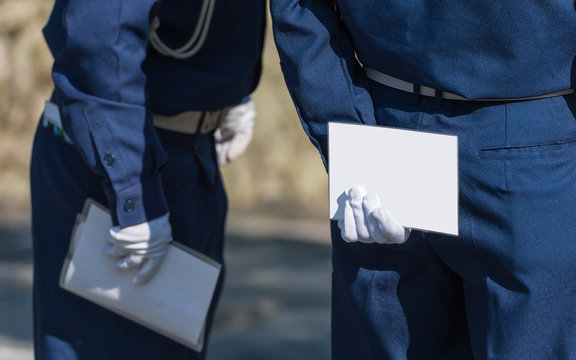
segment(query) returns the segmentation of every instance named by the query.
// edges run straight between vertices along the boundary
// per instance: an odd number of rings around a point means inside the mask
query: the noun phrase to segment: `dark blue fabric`
[[[165,0],[119,1],[57,0],[49,21],[44,30],[45,37],[54,57],[53,77],[56,89],[52,100],[58,104],[62,117],[63,127],[92,171],[105,179],[106,190],[115,222],[122,226],[132,225],[156,218],[166,212],[167,206],[160,182],[159,172],[167,159],[151,123],[151,114],[173,115],[185,111],[205,111],[218,110],[238,103],[255,89],[260,76],[265,16],[265,0],[216,1],[214,13],[205,44],[199,53],[191,59],[179,60],[163,56],[147,46],[149,25],[152,18],[158,14],[161,24],[158,33],[165,42],[172,46],[183,45],[195,28],[201,1]],[[106,166],[102,159],[107,154],[112,154],[116,159],[114,166]],[[128,200],[137,205],[131,212],[124,211],[124,205]]]
[[[576,13],[573,1],[553,0],[541,0],[521,1],[513,0],[469,1],[463,0],[453,1],[445,0],[430,2],[409,0],[365,1],[344,0],[338,1],[343,18],[354,40],[360,61],[368,66],[408,81],[459,94],[467,98],[501,98],[531,96],[567,89],[574,86],[571,72],[576,51],[575,33]]]
[[[372,124],[458,135],[459,149],[459,237],[413,231],[405,245],[348,244],[341,239],[336,223],[332,223],[333,257],[332,359],[459,359],[576,359],[576,200],[576,95],[510,103],[482,103],[444,100],[401,92],[366,80],[356,61],[401,79],[474,98],[532,96],[575,87],[576,10],[572,1],[439,1],[271,0],[274,34],[286,80],[305,131],[319,149],[326,165],[327,121]],[[331,3],[337,3],[341,14],[333,13]],[[420,181],[426,181],[426,173],[422,173]]]
[[[76,216],[82,209],[84,201],[90,197],[107,206],[107,199],[102,188],[102,178],[94,173],[84,162],[74,146],[51,134],[48,129],[39,126],[35,139],[31,167],[32,222],[34,248],[34,285],[35,355],[38,360],[165,359],[183,360],[204,359],[204,354],[197,353],[59,288],[58,284],[60,272],[68,250],[71,233]],[[216,163],[212,134],[193,136],[158,130],[158,135],[169,161],[161,173],[163,189],[169,210],[174,239],[205,254],[222,263],[224,228],[227,200]],[[221,287],[220,281],[212,307],[208,327],[208,332]],[[187,281],[184,273],[181,281]]]
[[[375,124],[371,101],[366,89],[366,81],[361,69],[355,60],[353,43],[347,33],[343,30],[341,21],[324,1],[313,0],[303,1],[272,1],[270,6],[273,19],[274,35],[284,76],[290,93],[299,113],[304,128],[313,143],[320,151],[325,165],[327,166],[327,121],[353,122],[371,124]]]
[[[273,22],[274,34],[285,78],[306,130],[326,161],[326,121],[340,121],[373,124],[374,120],[370,98],[365,90],[365,78],[356,64],[355,55],[364,65],[407,81],[458,94],[468,98],[505,98],[538,95],[575,87],[576,77],[574,71],[576,51],[576,12],[573,1],[551,0],[518,1],[514,0],[469,1],[351,0],[271,0],[270,6]],[[333,14],[329,2],[337,2],[341,15]]]
[[[458,135],[459,147],[459,237],[413,231],[408,241],[402,245],[347,244],[341,238],[335,223],[332,228],[334,265],[333,292],[333,359],[576,359],[576,262],[576,102],[576,96],[557,97],[540,100],[505,104],[496,103],[484,104],[454,101],[438,101],[423,96],[417,105],[411,95],[373,83],[371,88],[378,125]],[[421,181],[426,181],[426,174],[422,174]]]

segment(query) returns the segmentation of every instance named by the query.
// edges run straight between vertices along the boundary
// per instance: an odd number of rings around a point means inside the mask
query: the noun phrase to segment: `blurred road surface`
[[[284,360],[297,358],[304,359],[329,360],[330,284],[330,255],[328,223],[319,223],[259,218],[244,218],[232,216],[229,221],[226,253],[227,277],[208,351],[208,360]],[[26,224],[0,226],[0,360],[33,360],[32,341],[31,287],[32,283],[32,251],[29,229]]]

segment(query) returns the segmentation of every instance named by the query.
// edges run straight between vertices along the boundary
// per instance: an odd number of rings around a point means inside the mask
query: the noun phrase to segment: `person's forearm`
[[[313,143],[320,151],[326,166],[327,164],[327,121],[352,122],[374,124],[373,106],[367,88],[366,79],[360,66],[356,61],[353,44],[338,15],[327,2],[318,0],[299,1],[295,0],[271,0],[270,6],[273,22],[274,36],[278,50],[285,79],[305,130]]]
[[[157,0],[146,0],[135,2],[108,0],[98,3],[85,0],[70,0],[62,17],[67,29],[67,39],[55,54],[53,77],[64,129],[92,171],[102,176],[114,222],[123,227],[138,224],[165,214],[167,210],[158,170],[165,164],[166,158],[152,124],[145,74],[141,68],[146,56],[150,10]]]

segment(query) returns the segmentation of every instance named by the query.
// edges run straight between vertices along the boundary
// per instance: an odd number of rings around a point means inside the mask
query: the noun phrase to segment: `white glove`
[[[251,98],[249,101],[238,105],[234,107],[228,112],[219,128],[215,131],[214,136],[216,144],[216,149],[219,166],[226,165],[239,156],[245,151],[252,138],[254,124],[254,120],[256,115],[254,103]]]
[[[403,228],[392,216],[389,211],[383,208],[378,194],[367,194],[366,189],[362,185],[358,185],[351,188],[346,191],[347,199],[345,200],[344,219],[338,222],[342,238],[347,242],[355,242],[387,244],[400,244],[406,241],[409,236],[411,230]]]
[[[169,243],[172,239],[171,228],[169,221],[169,213],[154,220],[125,228],[120,228],[116,225],[108,230],[108,245],[106,250],[107,254],[116,259],[115,267],[122,271],[127,271],[131,269],[138,269],[132,280],[134,284],[140,285],[150,281],[159,269],[165,256]]]

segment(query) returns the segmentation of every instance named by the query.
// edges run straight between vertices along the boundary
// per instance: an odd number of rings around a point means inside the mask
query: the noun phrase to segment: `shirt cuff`
[[[149,177],[143,178],[141,182],[118,193],[114,193],[109,183],[106,183],[104,187],[110,205],[113,223],[122,228],[139,224],[153,220],[169,212],[168,205],[164,194],[160,175],[156,175]]]

